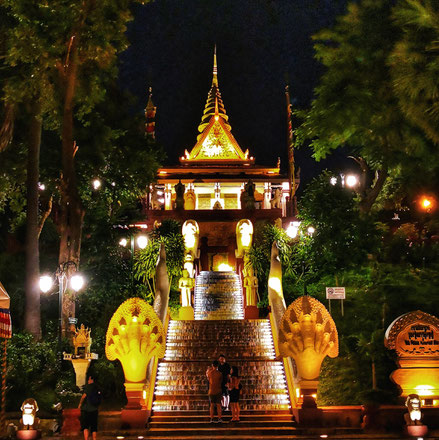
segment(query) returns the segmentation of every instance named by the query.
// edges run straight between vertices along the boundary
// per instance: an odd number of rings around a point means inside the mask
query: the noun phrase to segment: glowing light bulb
[[[39,284],[40,290],[44,293],[46,293],[52,288],[53,284],[53,280],[51,276],[46,275],[40,277]]]
[[[76,274],[72,276],[70,280],[70,284],[73,290],[75,290],[77,293],[84,285],[84,281],[85,283],[83,276],[79,275],[80,274]]]
[[[97,190],[101,187],[101,181],[98,179],[94,179],[96,180],[93,180],[92,184],[94,189]]]
[[[137,244],[140,249],[144,249],[147,246],[148,242],[148,238],[144,235],[139,235],[137,238]]]
[[[345,181],[347,186],[352,188],[358,184],[358,180],[357,176],[353,175],[347,175]]]
[[[127,242],[128,243],[126,238],[122,238],[119,242],[119,245],[125,247],[127,246]]]

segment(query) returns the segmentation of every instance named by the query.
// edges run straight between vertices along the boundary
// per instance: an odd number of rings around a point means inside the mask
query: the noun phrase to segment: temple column
[[[271,207],[270,201],[271,199],[271,183],[267,182],[265,182],[264,185],[264,194],[263,205],[263,209],[270,209]]]
[[[282,186],[282,196],[281,200],[282,212],[282,217],[286,217],[287,215],[287,198],[289,195],[289,184],[285,185],[284,183]]]
[[[165,210],[172,210],[172,185],[170,184],[165,184],[165,191],[164,195],[165,199]]]

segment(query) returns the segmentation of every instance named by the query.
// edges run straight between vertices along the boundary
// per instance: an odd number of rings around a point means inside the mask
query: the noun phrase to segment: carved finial
[[[218,87],[218,81],[217,72],[218,74],[217,65],[216,46],[216,44],[215,43],[214,50],[214,56],[213,69],[213,73],[212,86],[214,86]]]

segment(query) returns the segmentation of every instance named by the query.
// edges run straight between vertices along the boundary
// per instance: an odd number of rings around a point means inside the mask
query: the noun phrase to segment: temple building
[[[198,223],[200,231],[200,270],[216,270],[212,265],[213,256],[235,269],[235,249],[236,245],[235,230],[237,222],[243,218],[249,219],[255,226],[262,221],[285,226],[291,220],[290,185],[288,177],[280,173],[280,160],[273,166],[257,165],[255,159],[248,150],[243,151],[233,134],[219,88],[217,63],[215,50],[212,83],[198,129],[199,133],[194,146],[189,150],[183,150],[178,165],[159,168],[156,184],[150,188],[147,198],[147,224],[150,231],[155,223],[167,218],[172,218],[183,222],[189,219],[194,220]],[[150,97],[146,110],[147,126],[151,135],[152,122],[156,110]]]

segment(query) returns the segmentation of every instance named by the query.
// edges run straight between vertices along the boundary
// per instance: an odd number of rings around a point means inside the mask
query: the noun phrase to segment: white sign
[[[326,287],[326,299],[345,299],[345,287]]]

